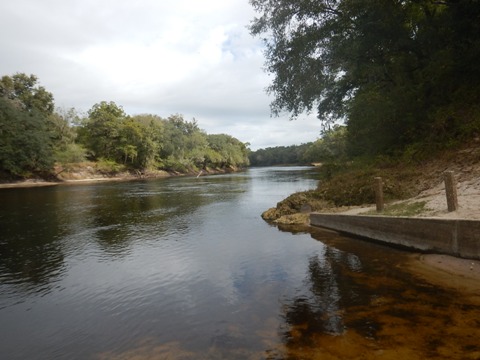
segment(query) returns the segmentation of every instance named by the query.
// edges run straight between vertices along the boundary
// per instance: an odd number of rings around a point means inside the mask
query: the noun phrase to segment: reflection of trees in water
[[[99,245],[101,249],[112,255],[118,256],[126,253],[134,241],[149,239],[170,239],[173,233],[187,235],[193,225],[192,221],[198,221],[202,218],[193,214],[204,206],[238,196],[242,193],[239,189],[244,187],[246,182],[243,177],[225,177],[219,176],[207,178],[177,178],[171,179],[99,186],[92,187],[89,210],[83,217],[90,231],[92,239]]]
[[[203,206],[239,195],[247,182],[242,176],[223,177],[207,178],[183,178],[160,181],[88,185],[82,186],[16,189],[2,189],[2,206],[0,210],[0,278],[3,284],[16,283],[46,284],[63,272],[65,254],[70,252],[93,240],[108,254],[116,256],[127,253],[133,241],[146,238],[169,238],[172,228],[179,234],[188,234],[192,225],[192,214]]]
[[[343,334],[346,328],[343,317],[343,313],[347,307],[368,301],[368,296],[359,296],[363,290],[356,282],[353,274],[361,270],[361,262],[355,255],[343,252],[325,245],[322,253],[310,257],[307,276],[305,280],[305,288],[302,294],[293,299],[290,304],[285,306],[285,318],[288,328],[284,335],[286,345],[300,345],[310,343],[312,334],[323,334],[338,335]]]
[[[161,237],[168,232],[172,226],[178,231],[187,231],[190,225],[187,216],[203,205],[207,203],[208,199],[199,193],[172,192],[168,192],[161,189],[132,192],[123,192],[118,188],[101,189],[95,199],[95,205],[90,211],[89,215],[91,226],[95,231],[93,238],[104,251],[113,252],[118,255],[127,250],[133,242],[140,238],[147,236]]]
[[[40,285],[49,283],[63,272],[64,258],[61,244],[59,240],[65,232],[60,219],[61,210],[56,202],[52,200],[52,189],[15,189],[15,191],[3,191],[2,196],[2,209],[0,209],[0,270],[1,282],[5,284],[16,284],[29,283],[33,285]]]
[[[2,239],[0,242],[0,272],[2,275],[2,282],[10,282],[9,279],[15,279],[14,282],[28,282],[34,284],[41,284],[48,283],[62,272],[64,257],[59,244],[51,237],[44,233],[40,234],[35,232],[35,226],[31,227],[30,231],[24,232],[19,237],[15,227],[11,227],[7,230],[2,225]]]

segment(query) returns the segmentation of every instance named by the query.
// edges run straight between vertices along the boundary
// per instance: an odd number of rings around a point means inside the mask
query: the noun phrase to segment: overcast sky
[[[18,73],[35,74],[43,86],[54,95],[56,106],[86,111],[99,101],[113,101],[131,115],[146,113],[167,117],[172,114],[181,113],[186,120],[196,119],[200,127],[210,134],[225,133],[251,144],[251,149],[298,144],[316,140],[320,132],[320,123],[314,116],[302,117],[295,121],[288,121],[288,114],[279,118],[271,118],[269,106],[271,100],[264,91],[270,82],[269,76],[262,70],[264,62],[261,39],[251,37],[247,28],[255,13],[247,0],[16,0],[0,2],[0,76]]]

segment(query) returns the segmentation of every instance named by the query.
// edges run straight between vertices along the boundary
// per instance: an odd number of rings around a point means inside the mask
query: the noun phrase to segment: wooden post
[[[383,189],[383,185],[382,178],[380,177],[375,177],[375,188],[376,208],[376,212],[380,212],[384,210],[384,204]]]
[[[445,188],[446,192],[447,204],[449,213],[450,212],[456,211],[458,208],[458,201],[457,194],[456,183],[453,171],[446,171],[444,174]]]

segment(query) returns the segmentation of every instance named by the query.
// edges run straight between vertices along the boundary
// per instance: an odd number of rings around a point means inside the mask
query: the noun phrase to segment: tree
[[[331,129],[324,131],[321,138],[312,143],[304,152],[301,157],[302,161],[307,163],[320,162],[331,162],[345,159],[347,155],[347,144],[346,146],[347,134],[346,127],[337,125]]]
[[[208,145],[211,151],[209,160],[211,161],[211,165],[222,167],[240,167],[249,165],[248,150],[247,145],[232,136],[225,134],[211,134],[207,135]]]
[[[24,111],[18,108],[16,104],[11,100],[0,97],[0,171],[5,172],[15,177],[25,177],[35,173],[46,173],[54,166],[53,149],[51,135],[44,114],[35,109],[31,111]]]
[[[49,121],[49,128],[51,129],[52,137],[58,150],[62,150],[70,144],[74,143],[77,136],[75,129],[71,126],[74,122],[78,121],[79,116],[74,108],[68,109],[57,109],[53,114],[48,117]]]
[[[18,73],[12,76],[3,76],[0,80],[0,97],[2,97],[13,101],[20,109],[28,111],[36,110],[46,115],[52,114],[54,110],[54,104],[53,95],[37,84],[38,78],[34,75],[27,75],[23,73]]]
[[[49,127],[52,135],[51,136],[54,143],[55,161],[64,165],[72,163],[77,163],[85,161],[86,157],[86,149],[80,144],[76,143],[77,137],[77,126],[82,122],[79,114],[75,108],[65,109],[59,107],[49,118]]]
[[[22,73],[18,73],[12,76],[3,76],[0,80],[0,170],[14,176],[27,176],[33,173],[45,173],[53,168],[55,140],[51,119],[54,107],[53,95],[37,84],[37,77],[33,75],[28,76]]]
[[[199,128],[197,122],[194,120],[190,122],[185,120],[181,114],[170,115],[164,123],[164,127],[162,135],[162,146],[160,152],[160,156],[163,162],[165,168],[178,171],[197,170],[202,167],[205,159],[205,153],[208,145],[204,131]]]
[[[154,167],[159,159],[159,155],[162,145],[161,139],[164,127],[163,120],[158,116],[145,114],[143,115],[137,115],[130,118],[131,121],[135,123],[138,128],[137,135],[132,141],[134,142],[135,150],[137,153],[134,166],[143,169],[151,167]]]
[[[480,52],[480,2],[476,0],[457,1],[409,0],[249,0],[260,16],[254,19],[250,28],[253,35],[265,35],[266,51],[266,69],[275,76],[267,91],[273,94],[272,112],[275,116],[286,109],[294,118],[303,112],[315,112],[325,126],[340,119],[346,122],[351,154],[392,152],[433,133],[445,132],[447,118],[438,123],[438,115],[448,109],[449,119],[458,119],[462,108],[475,106],[479,99],[480,66],[476,60]],[[452,101],[458,104],[452,108]]]
[[[312,143],[306,143],[306,144],[286,146],[271,147],[264,149],[260,149],[249,153],[249,158],[251,166],[261,166],[284,165],[293,165],[304,164],[315,160],[306,159],[305,154],[312,145]]]
[[[124,149],[120,148],[125,144],[120,144],[120,140],[123,124],[126,118],[123,108],[112,102],[103,101],[94,105],[88,112],[88,117],[84,122],[81,129],[79,129],[80,140],[91,153],[95,159],[103,158],[113,160],[117,160],[121,163],[124,156]]]

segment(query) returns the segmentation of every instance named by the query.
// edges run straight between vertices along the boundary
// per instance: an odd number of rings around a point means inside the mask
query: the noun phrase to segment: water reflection
[[[252,169],[247,173],[214,177],[188,178],[1,191],[0,232],[0,345],[3,357],[10,359],[86,358],[91,359],[264,359],[431,358],[475,358],[480,352],[478,344],[480,311],[477,303],[419,280],[402,270],[405,253],[332,233],[303,227],[274,227],[260,219],[260,213],[293,192],[316,187],[313,169]]]
[[[364,359],[389,358],[432,359],[455,359],[476,358],[480,353],[480,346],[476,344],[474,338],[480,335],[477,318],[480,314],[479,298],[468,298],[447,289],[438,287],[416,278],[409,273],[402,271],[402,265],[406,260],[404,252],[311,228],[312,236],[326,245],[324,253],[310,256],[307,275],[302,292],[284,302],[283,311],[286,324],[282,331],[285,349],[281,359],[336,359],[355,358],[361,355]],[[297,233],[301,231],[298,226],[290,231]]]
[[[0,210],[0,279],[2,284],[30,284],[36,286],[48,284],[53,281],[62,273],[64,265],[64,256],[60,240],[65,234],[65,229],[62,225],[61,210],[56,203],[51,201],[51,193],[46,188],[41,191],[29,191],[29,189],[15,190],[8,189],[2,193],[2,206]],[[38,204],[42,204],[41,209]]]
[[[218,203],[242,194],[248,184],[245,178],[239,176],[234,179],[217,178],[185,179],[181,183],[172,179],[119,184],[97,184],[81,186],[63,186],[43,188],[17,189],[2,189],[2,207],[0,211],[0,279],[3,285],[10,284],[33,284],[33,288],[38,285],[48,285],[56,280],[66,271],[64,262],[65,256],[77,253],[91,254],[96,251],[102,251],[106,256],[123,257],[130,253],[132,244],[141,241],[179,238],[188,234],[193,222],[202,221],[202,217],[193,215],[201,207],[214,202]]]

